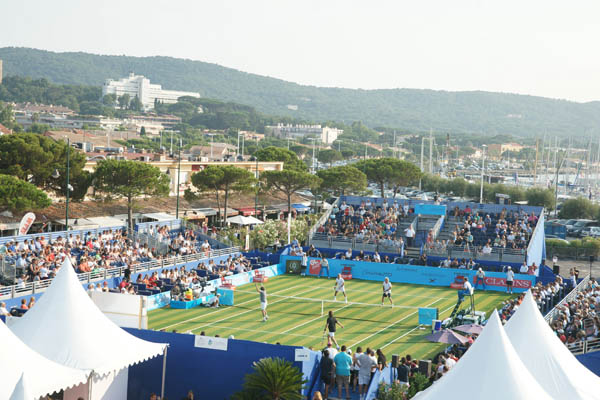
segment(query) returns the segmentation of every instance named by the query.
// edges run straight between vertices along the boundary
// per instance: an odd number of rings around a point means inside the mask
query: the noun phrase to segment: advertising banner
[[[22,219],[19,226],[18,235],[21,236],[26,235],[36,218],[35,214],[31,212],[25,214]]]
[[[353,279],[359,279],[383,281],[386,276],[393,282],[447,287],[466,276],[471,282],[475,281],[476,270],[455,269],[404,264],[395,264],[377,263],[349,260],[329,259],[330,276],[335,276],[340,273],[351,268]],[[486,282],[487,290],[506,291],[506,274],[501,272],[486,272]],[[514,274],[514,292],[524,292],[535,284],[536,277],[532,275],[520,274]],[[309,258],[309,269],[308,274],[318,276],[321,269],[321,260]],[[299,257],[289,256],[283,256],[281,261],[283,266],[290,259],[300,259]]]
[[[314,275],[319,275],[321,270],[321,260],[319,259],[310,259],[309,264],[309,274]]]
[[[228,347],[228,339],[224,338],[219,338],[206,336],[196,335],[195,340],[194,347],[205,348],[215,350],[227,351]]]

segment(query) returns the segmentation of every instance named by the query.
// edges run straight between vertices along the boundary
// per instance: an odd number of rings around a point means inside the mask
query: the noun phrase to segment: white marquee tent
[[[238,215],[233,217],[227,218],[227,223],[231,223],[239,225],[250,225],[263,224],[264,222],[252,216],[246,216]]]
[[[29,400],[37,398],[31,393],[29,381],[25,377],[24,372],[21,376],[10,397],[10,400]]]
[[[448,373],[423,392],[418,393],[414,398],[419,400],[460,399],[511,400],[547,400],[552,399],[537,382],[527,369],[508,340],[496,311],[495,310],[481,334],[471,347]]]
[[[0,399],[10,399],[12,393],[23,391],[18,386],[23,386],[22,375],[33,378],[27,380],[27,390],[32,395],[30,399],[36,398],[85,383],[88,379],[89,372],[66,367],[51,361],[31,349],[12,333],[6,325],[0,321],[0,342],[2,346],[0,353]]]
[[[83,288],[68,258],[66,258],[56,277],[35,306],[23,316],[10,325],[10,329],[30,347],[54,362],[77,369],[93,370],[91,397],[87,392],[83,392],[84,398],[101,398],[105,395],[117,400],[126,397],[127,373],[129,366],[163,354],[167,345],[141,340],[123,330],[105,316],[96,306]]]
[[[558,399],[580,400],[578,399],[600,400],[600,378],[579,362],[554,333],[540,313],[531,293],[528,292],[515,314],[510,319],[505,326],[506,332],[513,346],[525,365],[549,394]]]

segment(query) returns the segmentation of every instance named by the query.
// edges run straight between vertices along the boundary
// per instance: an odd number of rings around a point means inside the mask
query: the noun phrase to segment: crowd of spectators
[[[95,234],[90,232],[84,235],[76,234],[71,234],[67,237],[60,236],[55,239],[48,238],[41,236],[19,242],[15,241],[10,241],[0,246],[0,255],[4,262],[15,266],[17,273],[17,287],[24,287],[26,283],[54,278],[67,256],[79,274],[87,272],[96,273],[108,268],[119,267],[131,267],[142,263],[177,255],[181,256],[201,253],[210,254],[211,248],[209,242],[198,240],[195,233],[191,230],[171,234],[167,227],[161,227],[155,232],[160,242],[167,245],[167,252],[163,254],[136,239],[130,238],[125,230],[112,231],[108,230]]]
[[[455,246],[463,247],[467,251],[477,250],[484,254],[490,254],[496,248],[519,250],[525,249],[537,223],[538,217],[533,213],[529,214],[523,211],[517,212],[504,209],[499,214],[481,214],[467,206],[463,211],[457,207],[450,213],[456,217],[464,218],[462,225],[457,224],[449,241]]]
[[[414,213],[414,210],[400,204],[397,200],[390,204],[385,199],[381,207],[375,205],[368,200],[355,207],[344,202],[339,206],[334,206],[329,220],[317,229],[317,233],[325,234],[329,236],[351,238],[367,243],[381,244],[398,248],[403,247],[400,241],[403,235],[414,239],[414,232],[407,236],[405,232],[399,232],[400,222]]]

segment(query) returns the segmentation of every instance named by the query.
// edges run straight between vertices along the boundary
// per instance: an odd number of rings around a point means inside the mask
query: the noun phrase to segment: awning
[[[261,210],[257,208],[256,211],[254,207],[242,207],[237,209],[243,216],[247,216],[258,215],[261,213]]]
[[[188,214],[188,218],[195,215],[202,215],[206,217],[215,216],[217,215],[217,211],[215,209],[211,208],[195,208],[190,210],[186,210]]]
[[[176,219],[175,216],[170,214],[160,212],[158,213],[146,213],[142,214],[142,217],[156,220],[157,222],[160,221],[171,221]]]
[[[227,210],[227,216],[234,216],[239,214],[240,213],[236,210],[228,207]],[[224,214],[223,213],[224,208],[218,208],[220,209],[215,208],[214,210],[216,215],[217,210],[220,215]]]

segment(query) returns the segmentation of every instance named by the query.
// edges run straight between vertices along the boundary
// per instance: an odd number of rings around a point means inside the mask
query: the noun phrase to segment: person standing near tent
[[[383,283],[383,292],[381,302],[382,307],[384,305],[384,301],[386,297],[389,298],[390,303],[393,307],[392,295],[391,290],[392,292],[392,285],[388,277],[386,277]]]
[[[328,313],[328,318],[327,318],[325,327],[323,332],[325,333],[328,329],[328,343],[332,342],[335,343],[337,349],[339,349],[340,348],[335,338],[335,334],[337,326],[338,324],[341,328],[345,328],[344,327],[334,316],[333,311],[330,310]]]
[[[265,322],[268,320],[267,307],[267,293],[266,288],[262,285],[261,284],[260,289],[256,283],[255,285],[256,289],[260,296],[260,301],[262,314],[263,318],[263,322]]]
[[[334,302],[336,299],[337,293],[339,292],[343,293],[345,300],[346,303],[348,303],[347,294],[346,296],[345,287],[345,282],[341,274],[338,274],[336,280],[336,284],[334,287]]]
[[[514,272],[511,270],[513,269],[509,266],[507,270],[506,277],[507,293],[513,294],[513,290]]]
[[[481,267],[480,266],[478,270],[476,273],[475,288],[477,288],[477,285],[481,282],[484,291],[485,289],[486,291],[485,278],[485,273]]]

